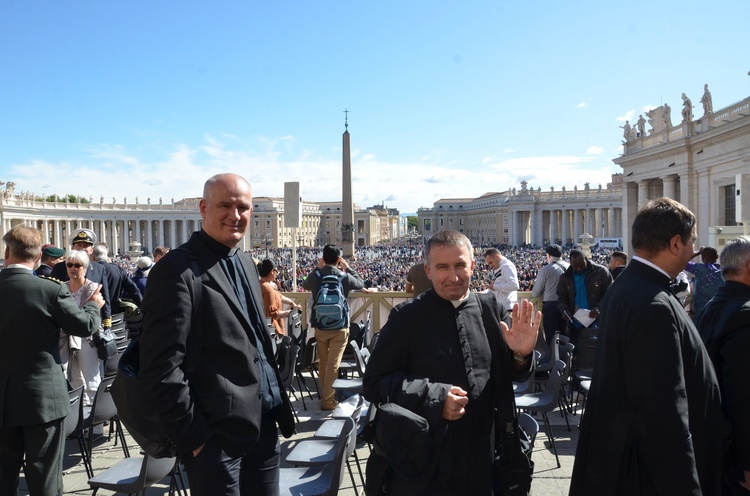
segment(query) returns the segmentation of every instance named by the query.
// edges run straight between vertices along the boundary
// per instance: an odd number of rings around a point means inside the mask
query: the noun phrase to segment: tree
[[[407,225],[409,230],[415,229],[416,231],[418,224],[418,217],[416,216],[407,216]]]

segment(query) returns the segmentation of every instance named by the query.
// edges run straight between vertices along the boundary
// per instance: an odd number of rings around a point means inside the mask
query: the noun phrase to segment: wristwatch
[[[532,353],[527,355],[523,355],[516,353],[513,354],[514,361],[515,360],[521,362],[522,362],[529,360],[533,355],[533,351]]]

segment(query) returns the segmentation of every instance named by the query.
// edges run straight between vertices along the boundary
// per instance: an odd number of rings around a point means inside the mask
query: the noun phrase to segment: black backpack
[[[121,356],[115,380],[112,387],[112,394],[117,410],[118,417],[133,438],[149,456],[157,458],[176,457],[177,453],[176,446],[165,432],[163,423],[152,409],[151,403],[144,393],[143,384],[140,379],[139,340],[131,341]],[[200,306],[202,290],[201,273],[196,256],[180,246],[177,250],[185,250],[192,261],[192,268],[194,275],[194,296],[192,310],[192,326],[187,339],[183,369],[187,375],[197,369],[200,353],[202,334],[198,312]]]

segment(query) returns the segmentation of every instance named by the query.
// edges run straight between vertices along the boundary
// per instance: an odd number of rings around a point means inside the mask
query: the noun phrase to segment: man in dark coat
[[[280,452],[277,423],[285,437],[290,437],[294,431],[293,413],[274,360],[270,336],[266,330],[263,302],[257,269],[251,257],[237,248],[245,236],[252,213],[251,187],[244,178],[234,174],[220,174],[207,180],[200,204],[202,230],[193,234],[187,243],[164,256],[152,269],[142,308],[144,316],[140,348],[140,378],[166,433],[175,444],[187,471],[191,492],[195,496],[249,495],[274,496],[279,494],[279,470]],[[195,369],[186,371],[186,356],[195,356],[196,351],[199,355]]]
[[[368,364],[363,382],[365,397],[374,404],[394,402],[425,418],[433,435],[431,462],[414,477],[405,477],[398,467],[389,467],[387,460],[374,451],[368,462],[368,487],[373,483],[390,495],[417,495],[490,496],[492,492],[492,461],[491,450],[495,388],[499,386],[502,378],[489,372],[493,353],[488,342],[488,332],[505,337],[497,353],[507,353],[518,379],[529,373],[533,366],[531,358],[536,341],[541,314],[527,300],[513,310],[513,327],[509,330],[506,322],[486,330],[483,321],[483,308],[493,312],[490,322],[499,322],[501,317],[494,295],[482,295],[490,300],[485,306],[468,288],[475,264],[471,243],[462,233],[445,229],[430,237],[426,246],[427,273],[434,288],[393,309]]]
[[[750,389],[747,382],[750,377],[750,361],[747,353],[750,348],[750,237],[743,236],[727,243],[721,254],[721,271],[725,282],[697,317],[696,322],[714,366],[721,390],[724,425],[723,482],[723,495],[750,495]]]
[[[108,250],[107,244],[103,243],[99,243],[94,246],[92,257],[105,269],[105,276],[110,294],[112,298],[111,305],[112,316],[123,311],[119,301],[122,296],[127,297],[139,308],[142,304],[142,295],[138,288],[124,268],[117,264],[109,261]]]
[[[567,322],[567,331],[572,343],[576,345],[580,331],[584,326],[572,316],[580,309],[589,309],[588,318],[598,319],[600,315],[600,304],[607,290],[612,282],[612,277],[607,268],[588,260],[581,250],[572,250],[570,254],[570,265],[559,279],[557,290],[558,304],[558,309]]]
[[[649,201],[637,214],[632,227],[632,244],[636,255],[608,291],[602,304],[601,329],[590,395],[582,421],[570,489],[570,496],[633,495],[720,495],[721,457],[721,409],[719,388],[709,357],[691,320],[676,297],[670,291],[670,281],[681,271],[692,256],[695,237],[695,217],[686,207],[668,198]]]
[[[32,227],[16,226],[4,235],[6,268],[0,272],[0,301],[3,307],[0,313],[0,394],[0,495],[16,494],[21,466],[25,462],[24,474],[31,495],[59,495],[63,493],[62,478],[64,451],[64,420],[69,412],[69,399],[67,386],[62,370],[59,348],[59,332],[62,327],[69,335],[88,336],[97,331],[100,321],[99,310],[104,300],[98,292],[83,307],[79,307],[65,285],[51,279],[35,276],[32,270],[40,255],[42,234]]]

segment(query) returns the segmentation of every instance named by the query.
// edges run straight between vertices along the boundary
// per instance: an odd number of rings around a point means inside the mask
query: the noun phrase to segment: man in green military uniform
[[[0,272],[0,301],[4,307],[0,315],[0,381],[0,494],[15,494],[18,485],[20,469],[25,458],[25,475],[30,494],[43,496],[62,495],[62,469],[64,450],[64,419],[69,412],[69,398],[62,370],[58,344],[60,328],[71,335],[88,336],[95,332],[100,324],[100,309],[105,302],[98,290],[84,306],[80,308],[64,284],[54,280],[36,276],[32,270],[41,257],[42,236],[40,231],[32,227],[16,226],[3,236],[6,268]]]

